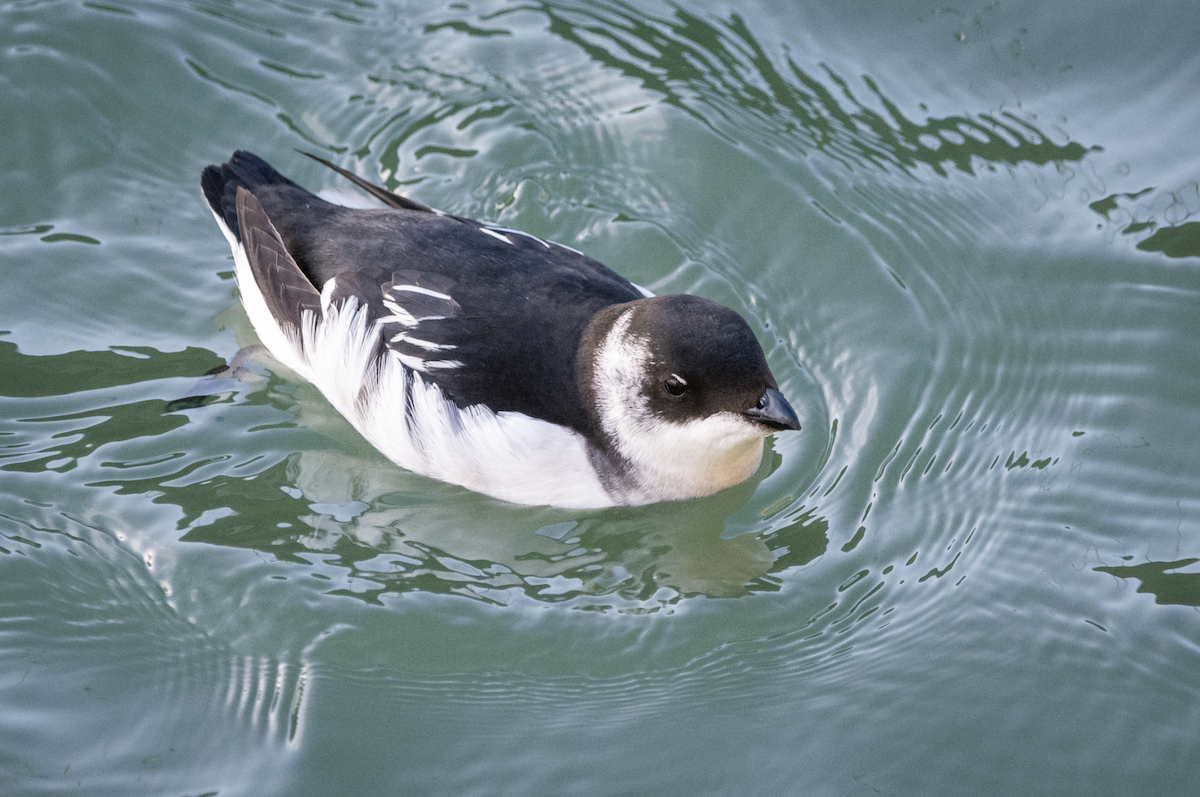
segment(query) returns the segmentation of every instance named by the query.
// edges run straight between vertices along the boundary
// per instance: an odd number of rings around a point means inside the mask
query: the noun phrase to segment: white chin
[[[657,500],[673,500],[708,495],[744,481],[756,472],[761,462],[765,434],[762,428],[733,413],[723,412],[704,418],[678,423],[652,419],[640,425],[636,431],[622,436],[620,448],[622,454],[636,466],[645,489]]]

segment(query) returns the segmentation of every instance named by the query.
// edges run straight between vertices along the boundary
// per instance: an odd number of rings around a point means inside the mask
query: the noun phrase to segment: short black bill
[[[801,429],[801,425],[797,415],[786,399],[779,391],[772,389],[767,389],[759,401],[757,406],[746,411],[745,415],[753,421],[776,431],[793,430],[797,431]]]

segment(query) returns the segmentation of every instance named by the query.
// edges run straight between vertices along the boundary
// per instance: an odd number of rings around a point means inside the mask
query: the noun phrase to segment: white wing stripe
[[[543,245],[544,247],[549,248],[549,244],[545,241],[529,233],[523,231],[496,225],[486,225],[483,229],[494,233],[515,234],[528,238]]]
[[[478,227],[479,230],[484,233],[500,240],[510,245],[515,245],[511,240],[504,235],[500,233],[485,227]]]
[[[431,289],[413,285],[393,285],[387,290],[392,291],[400,291],[420,294],[447,301],[453,301],[451,296]]]
[[[390,348],[389,353],[394,357],[405,367],[411,370],[419,372],[425,372],[425,364],[423,360],[417,357],[407,355]]]
[[[436,351],[449,350],[457,348],[454,344],[440,344],[420,339],[409,337],[407,333],[401,332],[391,337],[389,342],[394,343],[407,343],[420,348],[430,351]]]
[[[570,246],[557,242],[550,242],[555,246],[573,253],[580,256],[586,257],[583,252]]]

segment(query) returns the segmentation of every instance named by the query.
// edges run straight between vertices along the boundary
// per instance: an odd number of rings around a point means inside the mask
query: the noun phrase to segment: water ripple
[[[238,655],[174,613],[168,606],[169,586],[154,579],[161,566],[149,550],[140,556],[127,545],[137,538],[115,528],[102,510],[91,520],[8,496],[0,506],[0,567],[5,575],[0,593],[0,656],[9,675],[0,681],[0,702],[11,721],[3,733],[7,754],[41,789],[68,788],[81,782],[118,788],[126,780],[115,772],[141,771],[145,783],[176,792],[187,782],[217,789],[263,775],[271,760],[240,755],[247,744],[266,750],[294,744],[302,728],[303,667],[268,658]],[[151,720],[145,714],[147,704],[157,707]]]

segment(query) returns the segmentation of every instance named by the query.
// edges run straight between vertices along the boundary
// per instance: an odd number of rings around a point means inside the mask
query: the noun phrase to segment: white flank
[[[313,381],[311,369],[299,348],[299,341],[284,332],[271,314],[252,274],[244,248],[228,228],[223,219],[214,212],[214,217],[231,247],[235,262],[235,276],[246,312],[260,340],[276,359],[308,381]]]
[[[334,305],[324,294],[321,315],[306,310],[299,336],[285,333],[268,309],[250,269],[245,251],[220,218],[214,214],[234,253],[236,276],[246,311],[261,341],[279,361],[318,387],[334,407],[374,446],[400,467],[515,503],[580,508],[601,508],[617,503],[605,490],[589,460],[587,443],[581,435],[561,426],[513,412],[495,413],[481,405],[460,409],[445,397],[436,385],[425,382],[419,373],[427,369],[460,367],[462,362],[451,360],[424,361],[392,352],[375,367],[371,358],[385,319],[369,324],[365,307],[352,297]],[[405,313],[413,326],[422,320]]]
[[[723,412],[679,424],[652,415],[642,391],[651,356],[646,342],[628,333],[634,308],[628,309],[618,318],[597,350],[593,380],[602,425],[622,455],[635,467],[633,475],[638,483],[632,494],[623,496],[625,503],[642,503],[680,499],[710,494],[748,479],[760,466],[765,429],[734,413]]]
[[[569,429],[514,412],[495,413],[479,405],[461,409],[443,397],[441,390],[415,373],[407,381],[402,365],[391,358],[386,359],[377,383],[367,390],[372,399],[358,421],[347,414],[367,439],[395,463],[414,471],[515,503],[544,504],[573,508],[594,508],[614,505],[589,462],[585,439]],[[405,405],[411,385],[411,422],[405,422]]]

